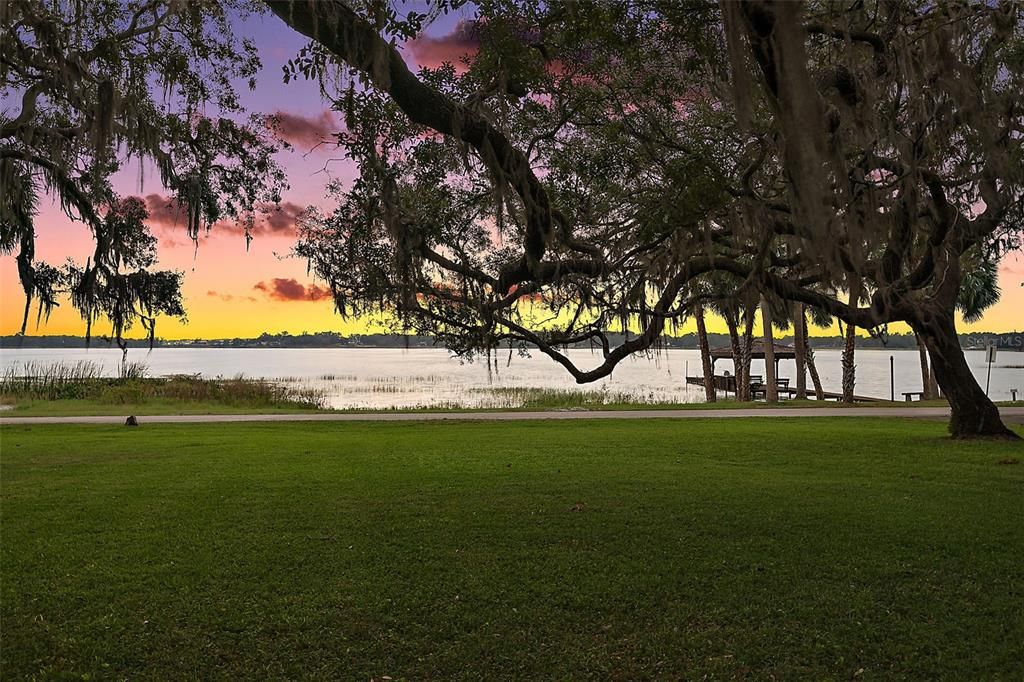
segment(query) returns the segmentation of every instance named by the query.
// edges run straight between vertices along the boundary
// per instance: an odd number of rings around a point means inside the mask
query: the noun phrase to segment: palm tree
[[[698,300],[694,306],[694,313],[697,325],[697,332],[703,370],[703,382],[707,402],[716,402],[716,392],[714,383],[713,368],[706,328],[705,317],[705,310],[703,304]]]
[[[971,251],[967,253],[962,261],[963,276],[957,302],[957,307],[963,315],[965,321],[971,323],[979,321],[986,310],[999,301],[1001,295],[1001,291],[998,285],[998,272],[997,263],[984,256]]]
[[[842,402],[847,403],[853,403],[856,377],[855,353],[856,333],[856,327],[851,324],[845,324],[845,342],[842,357]],[[858,305],[860,301],[860,284],[855,280],[850,284],[849,301],[851,307]]]
[[[736,387],[736,397],[738,401],[750,401],[750,374],[752,354],[753,332],[758,306],[757,292],[745,291],[737,294],[734,283],[726,279],[712,278],[714,296],[709,307],[724,319],[728,330],[734,366]],[[742,334],[740,330],[741,320],[743,324]]]
[[[739,329],[740,316],[743,314],[740,299],[736,294],[735,282],[719,273],[712,273],[708,279],[712,297],[708,307],[725,321],[729,335],[735,378],[736,400],[749,400],[749,361],[744,371],[743,350]],[[744,399],[744,386],[746,382],[746,397]]]
[[[804,307],[802,303],[794,303],[792,313],[794,332],[794,350],[796,369],[796,387],[795,400],[807,400],[806,371],[806,332],[804,316]]]
[[[922,376],[922,394],[924,399],[933,399],[937,397],[937,386],[931,373],[929,367],[929,359],[927,349],[921,337],[915,332],[915,338],[917,343]]]
[[[745,378],[742,366],[742,359],[743,355],[738,326],[738,310],[735,306],[735,301],[732,301],[733,305],[716,306],[716,311],[725,320],[728,331],[734,368],[734,376],[736,399],[741,400],[740,387]]]
[[[844,349],[841,357],[842,379],[842,402],[847,403],[853,403],[856,377],[856,366],[854,361],[856,336],[856,329],[855,325],[845,324],[845,334]]]
[[[804,316],[803,321],[804,339],[803,337],[804,353],[808,371],[811,377],[815,392],[816,400],[825,400],[823,387],[817,370],[813,351],[809,342],[809,326],[807,316],[809,310],[810,316],[810,323],[818,327],[830,328],[834,321],[827,312],[819,308],[813,307],[803,309]]]
[[[742,340],[740,366],[736,372],[743,375],[737,379],[740,390],[739,401],[751,401],[750,383],[753,339],[753,331],[759,304],[759,298],[757,292],[751,289],[744,293],[741,300],[742,304],[744,326]]]
[[[765,373],[765,391],[766,401],[770,403],[778,403],[778,396],[774,350],[773,319],[771,305],[767,298],[762,296],[760,305],[762,317]]]
[[[986,310],[997,303],[1001,296],[1001,290],[998,284],[998,263],[987,256],[979,247],[966,253],[961,260],[961,267],[964,273],[958,295],[957,307],[963,316],[964,321],[970,323],[980,321]],[[942,397],[932,366],[930,376],[930,380],[933,390],[934,397]]]
[[[797,366],[797,384],[803,386],[803,393],[801,397],[806,398],[806,343],[800,344],[801,338],[805,336],[806,325],[796,320],[794,316],[796,308],[787,301],[774,295],[766,294],[762,300],[767,306],[772,329],[765,341],[766,346],[771,347],[766,352],[766,365],[770,364],[767,355],[771,356],[771,372],[774,377],[775,393],[778,394],[778,380],[774,356],[774,331],[788,332],[792,323],[794,331],[794,356]],[[802,304],[795,304],[802,308]]]
[[[765,375],[766,399],[770,402],[777,402],[777,381],[774,354],[774,329],[784,331],[789,328],[788,307],[786,302],[769,293],[759,293],[755,290],[750,289],[736,298],[732,314],[734,325],[738,327],[738,316],[742,311],[744,326],[742,338],[735,341],[734,346],[738,345],[741,357],[737,367],[737,380],[740,392],[739,400],[750,400],[750,382],[753,339],[753,332],[758,310],[762,312],[762,337],[765,348]]]

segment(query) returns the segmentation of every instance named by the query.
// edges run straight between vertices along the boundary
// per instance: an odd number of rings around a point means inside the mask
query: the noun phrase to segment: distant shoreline
[[[252,338],[178,340],[155,339],[152,344],[153,348],[224,349],[245,349],[384,348],[444,348],[430,337],[381,334],[342,336],[328,331],[314,334],[266,334]],[[31,349],[51,349],[116,348],[109,338],[96,336],[87,344],[85,337],[60,335],[30,336],[9,335],[0,337],[0,350]],[[1005,351],[1024,351],[1024,332],[997,333],[982,332],[959,335],[963,350],[982,350],[990,343]],[[857,337],[857,350],[917,350],[916,338],[911,334],[889,335],[884,341],[871,337]],[[682,336],[664,338],[662,348],[698,350],[696,333]],[[811,337],[810,342],[813,349],[842,349],[845,341],[841,335]],[[727,334],[709,334],[709,343],[714,348],[731,346]],[[126,339],[129,349],[147,349],[151,346],[148,339]],[[613,345],[620,344],[625,337],[618,333],[609,333],[609,339]],[[777,344],[792,344],[792,335],[776,337]],[[590,345],[578,345],[580,349]]]

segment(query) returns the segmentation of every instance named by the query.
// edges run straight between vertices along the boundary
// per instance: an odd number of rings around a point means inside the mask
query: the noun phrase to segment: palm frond
[[[978,322],[983,316],[985,311],[999,301],[1001,292],[998,282],[998,274],[997,263],[987,258],[974,256],[966,258],[969,262],[964,269],[963,277],[957,300],[957,307],[963,315],[965,322]]]

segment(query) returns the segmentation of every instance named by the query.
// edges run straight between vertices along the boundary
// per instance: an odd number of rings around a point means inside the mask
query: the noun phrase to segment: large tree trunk
[[[815,363],[813,350],[810,345],[809,340],[809,334],[806,316],[806,309],[802,309],[803,340],[804,352],[807,364],[807,367],[811,377],[815,392],[816,399],[820,401],[825,399],[823,387]]]
[[[724,316],[729,333],[734,367],[736,394],[737,401],[740,399],[740,389],[741,381],[743,377],[741,368],[742,362],[742,349],[739,336],[738,321],[734,310],[728,310]]]
[[[803,304],[794,302],[793,307],[794,341],[794,349],[796,369],[796,391],[795,398],[799,400],[803,400],[807,398],[806,370],[806,348],[804,340],[804,327]]]
[[[1003,424],[997,408],[980,387],[969,368],[959,342],[952,312],[931,310],[921,312],[911,323],[912,328],[925,341],[938,382],[950,405],[952,412],[949,428],[953,438],[994,437],[1019,440],[1018,436]]]
[[[713,369],[705,322],[705,313],[703,305],[698,302],[695,306],[695,315],[697,326],[698,339],[703,370],[703,383],[707,402],[716,402],[716,393],[714,383]]]
[[[764,348],[765,380],[765,389],[766,401],[770,403],[778,403],[778,396],[775,363],[773,329],[773,323],[771,311],[768,301],[762,297],[761,302]]]
[[[929,361],[927,349],[924,342],[919,334],[915,333],[916,342],[917,341],[922,378],[922,389],[923,399],[929,400],[934,398],[935,396],[932,390],[931,381],[931,374],[929,368]]]

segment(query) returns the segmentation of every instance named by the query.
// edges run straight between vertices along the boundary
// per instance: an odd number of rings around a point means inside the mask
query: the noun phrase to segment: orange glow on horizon
[[[304,261],[288,256],[292,247],[292,236],[265,236],[255,238],[247,252],[243,237],[225,231],[202,237],[198,248],[184,236],[184,226],[172,231],[155,231],[159,238],[159,268],[181,270],[186,274],[183,292],[188,313],[187,325],[172,319],[158,320],[157,335],[165,339],[251,338],[264,333],[292,333],[331,331],[348,335],[384,332],[380,319],[341,319],[322,289],[314,289]],[[94,248],[89,230],[67,219],[55,206],[44,207],[37,221],[37,258],[58,266],[70,257],[83,264]],[[1024,253],[1010,253],[1000,267],[1001,300],[978,322],[969,325],[958,320],[959,332],[1006,332],[1024,329],[1021,313],[1024,309]],[[0,259],[0,335],[12,335],[19,331],[25,302],[13,256]],[[56,309],[48,320],[36,327],[34,305],[27,330],[30,335],[84,335],[85,325],[78,313],[65,304]],[[296,295],[289,290],[275,291],[274,280],[284,280],[317,300],[282,300],[284,295]],[[707,328],[714,333],[726,333],[723,320],[711,316]],[[692,318],[675,333],[680,335],[696,331]],[[831,329],[814,329],[814,335],[838,334],[838,324]],[[903,324],[890,325],[891,332],[909,331]],[[100,336],[109,333],[109,327],[100,326],[93,332]],[[140,327],[128,333],[132,338],[144,335]]]
[[[162,250],[160,267],[185,270],[184,295],[189,318],[184,325],[173,319],[161,319],[157,326],[157,336],[166,339],[252,338],[265,332],[299,334],[306,332],[332,331],[345,335],[385,332],[380,320],[368,319],[342,319],[334,310],[332,300],[277,300],[258,288],[257,284],[278,278],[293,280],[307,286],[313,284],[306,271],[305,263],[296,259],[277,257],[291,247],[286,239],[255,240],[248,254],[243,244],[224,237],[214,237],[203,241],[196,253],[190,243]],[[1024,308],[1024,289],[1021,285],[1024,258],[1017,254],[1000,269],[1002,299],[978,322],[969,325],[958,320],[958,331],[1008,332],[1024,328],[1020,313]],[[13,258],[0,259],[0,335],[12,335],[20,329],[24,300]],[[76,311],[66,304],[55,309],[49,320],[35,326],[36,307],[31,310],[28,335],[84,335],[85,324]],[[708,320],[708,330],[714,334],[728,331],[721,319],[711,316]],[[695,332],[695,323],[691,318],[675,333],[679,335]],[[839,334],[838,324],[829,329],[813,329],[814,336]],[[898,333],[908,331],[904,324],[894,324],[889,329]],[[100,325],[93,334],[106,335],[110,329]],[[85,243],[80,245],[87,254],[92,244],[85,234]],[[132,329],[130,337],[142,336],[142,329]],[[64,259],[49,259],[51,263],[61,263]]]

